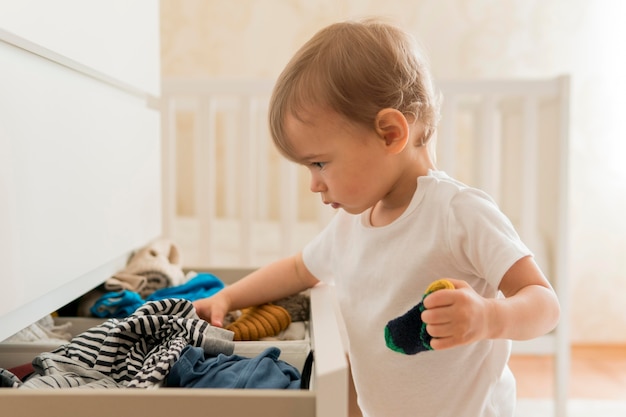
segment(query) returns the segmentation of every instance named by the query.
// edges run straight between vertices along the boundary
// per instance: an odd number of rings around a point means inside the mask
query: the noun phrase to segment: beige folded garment
[[[130,274],[123,271],[120,271],[110,278],[105,282],[105,289],[109,291],[115,291],[128,290],[132,291],[139,292],[145,288],[147,281],[146,277],[141,275]]]

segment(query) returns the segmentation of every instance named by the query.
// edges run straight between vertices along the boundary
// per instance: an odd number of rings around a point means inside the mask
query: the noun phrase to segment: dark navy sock
[[[429,343],[432,339],[425,329],[425,325],[421,319],[421,313],[424,311],[423,300],[403,315],[396,318],[388,322],[385,328],[385,337],[386,345],[391,349],[398,352],[411,355],[424,351],[432,349]]]
[[[392,350],[405,354],[412,355],[432,349],[430,344],[432,337],[426,330],[426,325],[421,318],[421,314],[425,309],[423,303],[425,298],[431,293],[440,289],[454,289],[453,285],[450,281],[442,279],[434,282],[430,285],[423,296],[421,301],[403,315],[389,321],[385,327],[384,333],[386,345]]]

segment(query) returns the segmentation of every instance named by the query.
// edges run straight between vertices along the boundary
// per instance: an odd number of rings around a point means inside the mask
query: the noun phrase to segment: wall
[[[572,310],[566,313],[572,318],[572,341],[588,343],[626,343],[626,225],[622,213],[626,212],[626,164],[622,163],[626,150],[626,129],[621,119],[626,107],[626,55],[623,50],[626,39],[626,26],[620,20],[626,13],[626,3],[616,0],[399,0],[375,1],[353,0],[242,0],[238,1],[202,0],[162,0],[162,76],[276,77],[296,49],[320,28],[337,20],[375,15],[384,16],[404,27],[421,40],[430,55],[432,69],[436,78],[539,77],[568,73],[572,74],[571,173],[571,266]]]

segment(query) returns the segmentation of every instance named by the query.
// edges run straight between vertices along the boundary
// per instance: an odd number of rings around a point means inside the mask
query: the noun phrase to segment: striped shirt
[[[207,355],[232,354],[234,349],[233,333],[211,325],[198,317],[191,302],[179,299],[165,299],[146,303],[125,319],[110,319],[73,338],[70,342],[49,353],[42,354],[32,362],[38,374],[30,378],[18,388],[114,387],[148,388],[158,386],[165,378],[173,365],[178,359],[185,346],[190,345],[202,348]]]

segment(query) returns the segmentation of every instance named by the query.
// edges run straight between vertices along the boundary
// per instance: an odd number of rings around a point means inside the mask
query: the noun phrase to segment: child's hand
[[[230,310],[230,303],[228,298],[224,293],[223,295],[223,290],[213,296],[195,301],[192,303],[199,317],[209,322],[212,326],[223,327],[223,320],[225,316]]]
[[[455,290],[441,290],[431,293],[424,301],[425,310],[421,315],[422,321],[427,324],[427,331],[433,338],[430,343],[433,350],[445,349],[478,341],[487,338],[489,333],[490,301],[476,293],[470,285],[464,281],[452,279],[447,279],[455,285]]]

